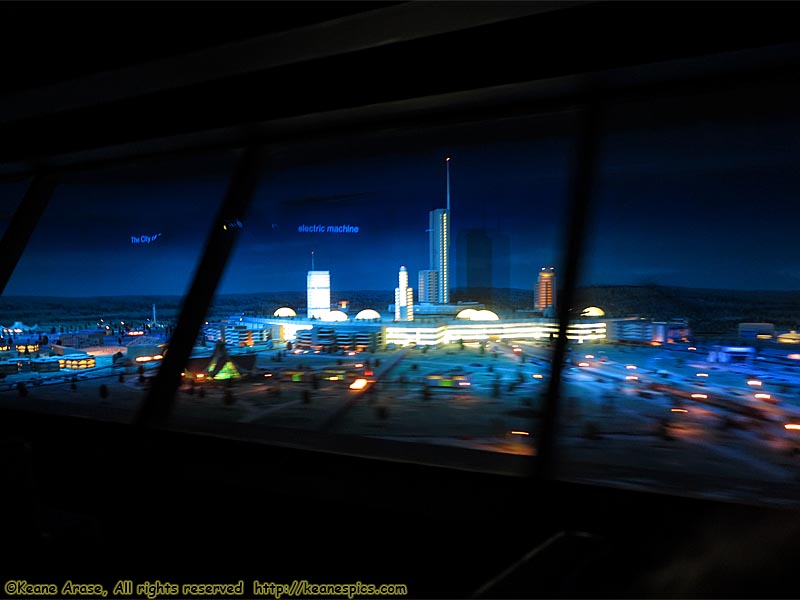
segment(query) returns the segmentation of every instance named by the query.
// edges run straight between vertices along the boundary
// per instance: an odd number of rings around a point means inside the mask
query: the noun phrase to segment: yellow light
[[[784,426],[786,430],[800,430],[800,424],[790,423],[789,423]]]
[[[707,399],[708,396],[706,394],[694,393],[696,394],[691,394],[691,398],[696,399]]]
[[[522,431],[518,430],[513,430],[509,433],[516,435],[521,435],[526,436],[530,435],[529,432]]]
[[[595,357],[595,356],[591,354],[588,354],[584,356],[586,357],[584,358],[589,359],[594,359]]]
[[[706,379],[709,375],[706,373],[697,373],[696,376],[699,377],[706,377]]]
[[[687,350],[693,351],[696,350],[696,347],[692,346],[688,346],[690,347],[687,347]]]
[[[136,357],[135,362],[141,362],[139,363],[148,362],[154,359],[150,356],[138,356],[140,357]]]
[[[628,365],[627,364],[626,369],[632,370],[636,370],[637,368],[637,366],[635,365]]]
[[[202,379],[206,376],[202,373],[198,373],[196,376],[197,379]]]
[[[632,375],[628,375],[630,376],[626,376],[626,380],[629,380],[638,381],[638,376]]]
[[[771,399],[771,395],[766,393],[756,393],[754,398],[767,400]]]
[[[349,388],[353,390],[361,390],[365,388],[367,384],[367,380],[362,378],[360,378],[355,380],[350,384]]]
[[[791,353],[793,354],[787,354],[787,358],[795,360],[800,360],[800,354]]]
[[[362,368],[364,366],[363,363],[357,363],[353,366],[356,368]]]
[[[577,366],[582,367],[586,367],[590,366],[589,363],[585,362],[581,362],[577,364],[579,365]]]
[[[535,379],[542,379],[543,377],[543,375],[539,374],[534,374],[532,377]]]
[[[688,413],[688,410],[686,409],[677,408],[673,408],[672,407],[671,412],[686,413]]]
[[[159,360],[163,359],[163,355],[159,354],[152,356],[153,361],[154,360]]]
[[[758,387],[762,386],[762,382],[760,380],[752,379],[747,381],[748,386]]]

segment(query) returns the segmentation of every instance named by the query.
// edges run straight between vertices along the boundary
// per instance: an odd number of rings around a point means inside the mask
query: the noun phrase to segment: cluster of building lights
[[[144,363],[154,361],[158,361],[163,359],[163,355],[159,354],[149,356],[139,356],[135,358],[135,362],[140,363]]]
[[[545,318],[501,319],[493,311],[468,308],[458,313],[436,312],[436,306],[425,309],[441,316],[421,322],[415,315],[414,295],[405,266],[400,267],[394,295],[393,323],[383,319],[379,313],[370,309],[362,310],[352,321],[345,311],[331,309],[331,277],[329,271],[314,270],[314,255],[312,251],[311,269],[307,275],[307,313],[305,319],[298,319],[295,311],[288,307],[278,308],[272,318],[247,318],[246,327],[272,327],[271,338],[295,342],[301,347],[323,347],[330,345],[347,348],[366,344],[358,332],[372,337],[368,345],[423,346],[436,346],[455,343],[479,343],[491,340],[548,340],[558,336],[560,326],[552,316]],[[421,305],[439,305],[443,310],[449,307],[450,227],[450,158],[447,156],[447,206],[429,211],[429,269],[419,272],[418,300]],[[569,324],[566,334],[567,339],[582,342],[607,339],[607,327],[602,310],[590,307],[580,320]],[[555,267],[542,267],[536,289],[536,309],[555,308]]]

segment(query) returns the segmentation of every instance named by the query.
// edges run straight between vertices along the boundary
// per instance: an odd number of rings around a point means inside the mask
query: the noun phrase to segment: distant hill
[[[0,297],[0,324],[7,326],[18,320],[28,325],[87,324],[93,328],[101,317],[107,322],[124,321],[134,323],[144,322],[148,317],[152,318],[152,305],[156,304],[158,320],[175,321],[182,299],[178,296],[113,296],[78,298],[73,297],[15,296]]]
[[[576,305],[580,307],[597,306],[605,310],[607,315],[613,317],[633,315],[658,319],[687,318],[694,332],[735,332],[740,322],[765,322],[774,323],[778,329],[795,329],[800,323],[800,291],[764,291],[704,289],[648,285],[644,286],[595,286],[579,288]]]
[[[576,311],[589,306],[599,306],[610,317],[639,316],[656,319],[687,318],[694,332],[734,333],[740,322],[773,322],[779,330],[796,329],[800,326],[800,291],[749,291],[687,288],[648,285],[644,286],[590,286],[577,289]],[[96,323],[101,317],[108,322],[120,321],[142,322],[152,315],[152,305],[156,304],[159,321],[175,321],[183,299],[178,296],[113,296],[82,298],[38,297],[0,297],[0,324],[7,325],[19,320],[27,324]],[[237,314],[268,316],[278,307],[289,306],[299,310],[306,305],[306,291],[289,291],[246,294],[218,295],[209,311],[209,320]],[[529,289],[459,288],[451,292],[452,302],[471,301],[481,302],[501,314],[533,309],[533,291]],[[357,290],[332,293],[332,302],[349,301],[351,314],[366,308],[372,308],[384,314],[393,300],[393,290]]]

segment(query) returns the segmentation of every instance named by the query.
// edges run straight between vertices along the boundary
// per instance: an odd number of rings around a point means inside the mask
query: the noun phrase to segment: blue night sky
[[[394,132],[368,139],[280,148],[263,177],[219,293],[249,293],[304,290],[312,250],[317,269],[331,271],[332,290],[394,289],[400,265],[407,266],[414,286],[417,270],[428,268],[427,211],[445,206],[445,156],[451,156],[453,286],[462,287],[481,278],[467,264],[468,238],[477,234],[492,253],[492,286],[532,289],[540,265],[560,265],[573,134],[571,115],[560,115],[406,134]],[[798,93],[744,95],[738,107],[715,96],[617,106],[607,114],[581,284],[657,284],[734,289],[800,289],[800,250],[796,241],[800,171],[800,120],[794,114]],[[57,190],[6,290],[6,295],[53,295],[74,296],[185,293],[236,157],[229,154],[138,165],[68,178]],[[4,229],[25,186],[0,183],[0,226]],[[298,225],[357,225],[359,233],[299,233]],[[131,244],[131,236],[162,234],[150,244]]]

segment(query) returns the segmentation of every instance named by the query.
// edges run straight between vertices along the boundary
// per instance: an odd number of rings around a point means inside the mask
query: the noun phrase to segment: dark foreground
[[[800,544],[797,512],[562,483],[540,483],[530,479],[384,461],[171,432],[142,432],[121,424],[2,411],[3,527],[7,549],[3,585],[10,579],[34,583],[101,582],[110,594],[118,580],[182,583],[244,583],[244,597],[254,597],[253,582],[278,582],[406,584],[409,597],[797,597],[791,581]]]

